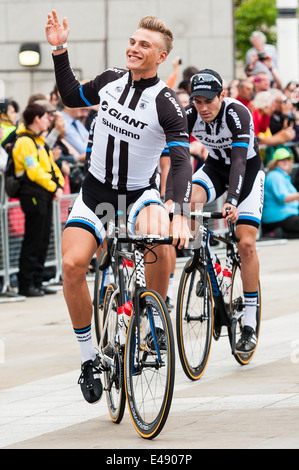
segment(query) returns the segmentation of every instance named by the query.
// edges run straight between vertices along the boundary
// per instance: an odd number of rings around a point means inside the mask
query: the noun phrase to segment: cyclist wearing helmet
[[[256,312],[259,271],[259,262],[256,250],[255,242],[262,214],[263,200],[264,176],[263,167],[254,133],[254,128],[251,113],[245,106],[235,99],[225,97],[222,85],[222,79],[218,73],[209,69],[204,69],[191,78],[191,98],[194,103],[186,108],[189,128],[189,132],[209,150],[209,156],[202,167],[193,174],[191,204],[194,209],[196,203],[209,203],[220,197],[227,191],[226,199],[222,210],[224,216],[227,208],[229,208],[227,218],[236,224],[236,233],[240,240],[238,244],[242,267],[241,268],[245,301],[244,327],[241,339],[237,342],[237,352],[243,353],[252,351],[256,344]]]

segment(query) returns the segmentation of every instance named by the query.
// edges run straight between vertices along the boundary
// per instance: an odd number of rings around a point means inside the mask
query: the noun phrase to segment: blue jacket
[[[266,174],[265,183],[264,208],[263,207],[262,222],[265,223],[272,223],[281,221],[293,215],[299,215],[299,201],[296,201],[285,203],[284,200],[289,193],[297,193],[297,190],[292,183],[290,175],[278,168],[275,169]]]

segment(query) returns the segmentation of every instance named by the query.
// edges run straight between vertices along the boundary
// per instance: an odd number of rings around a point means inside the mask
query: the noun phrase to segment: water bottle
[[[223,271],[222,293],[223,295],[224,302],[228,305],[230,302],[230,298],[231,280],[231,276],[232,278],[231,272],[227,269],[225,268]]]
[[[223,278],[223,273],[222,268],[220,263],[216,262],[214,265],[218,282],[219,288],[222,286]]]
[[[126,341],[126,338],[127,330],[131,315],[132,311],[132,301],[128,301],[123,305],[119,307],[117,311],[118,315],[118,326],[119,342],[120,346],[124,346]]]
[[[223,278],[223,273],[219,258],[211,251],[211,257],[214,268],[216,275],[219,287],[220,288],[222,284]]]
[[[124,326],[127,334],[127,331],[131,315],[132,311],[132,301],[129,301],[124,304]]]

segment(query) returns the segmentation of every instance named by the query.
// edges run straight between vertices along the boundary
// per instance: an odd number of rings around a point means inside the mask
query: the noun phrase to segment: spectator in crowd
[[[85,161],[86,148],[89,134],[88,131],[84,125],[80,120],[81,112],[81,108],[70,108],[66,106],[63,106],[62,115],[65,120],[65,139],[72,147],[76,149],[80,156],[78,161]]]
[[[47,131],[49,126],[49,119],[48,114],[42,106],[32,103],[25,108],[23,115],[23,121],[17,129],[18,138],[13,150],[13,154],[16,175],[23,178],[20,193],[20,203],[25,215],[25,230],[19,262],[19,294],[31,297],[40,296],[56,292],[42,286],[44,265],[48,248],[52,215],[52,200],[60,200],[63,193],[64,179],[54,160],[52,152],[47,148],[42,133]],[[33,137],[20,136],[24,131]]]
[[[190,81],[193,75],[195,75],[199,70],[197,67],[193,66],[188,66],[183,70],[182,77],[182,81],[179,83],[178,88],[180,90],[186,90],[190,97],[191,90]]]
[[[237,88],[238,92],[236,98],[239,101],[252,111],[253,104],[252,101],[254,93],[254,88],[252,80],[246,78],[241,80],[240,81]]]
[[[278,132],[283,128],[289,126],[294,127],[295,119],[293,112],[293,108],[291,100],[286,98],[282,91],[277,89],[271,89],[271,94],[273,97],[273,111],[270,117],[270,121],[269,125],[272,136]]]
[[[245,60],[249,71],[255,75],[260,72],[264,72],[268,75],[271,85],[277,88],[281,88],[281,81],[278,74],[278,67],[277,54],[275,46],[266,43],[266,36],[262,32],[258,31],[254,31],[250,37],[250,41],[253,47],[247,51]]]
[[[270,121],[270,117],[274,109],[273,104],[273,98],[269,91],[263,91],[258,93],[257,93],[253,101],[253,106],[254,108],[252,112],[253,117],[254,129],[257,138],[261,133],[266,133],[269,127]]]
[[[291,99],[290,97],[292,103],[294,112],[297,111],[299,111],[299,85],[292,91],[291,95]]]
[[[4,99],[4,101],[0,103],[0,125],[3,129],[3,135],[0,141],[1,145],[16,128],[18,117],[19,106],[15,101],[8,99]]]
[[[176,92],[178,96],[180,101],[185,108],[190,102],[190,97],[186,90],[177,90]]]
[[[283,92],[286,97],[286,98],[291,100],[292,96],[292,94],[295,90],[298,86],[299,88],[299,83],[296,81],[289,81],[283,90]]]
[[[173,71],[168,78],[166,82],[166,83],[169,88],[175,89],[175,86],[178,79],[178,76],[181,64],[181,58],[177,56],[172,62]]]
[[[299,150],[298,146],[299,142],[299,111],[295,111],[294,116],[295,121],[294,123],[295,137],[293,140],[294,144],[296,144],[292,149],[294,153],[296,163],[297,162],[299,162]],[[299,176],[299,169],[298,171],[298,178]]]
[[[285,123],[283,128],[272,136],[270,128],[270,120],[275,108],[275,95],[269,90],[257,94],[254,99],[254,111],[252,112],[255,132],[259,144],[267,146],[266,150],[262,149],[261,154],[264,164],[271,160],[276,146],[288,143],[294,139],[296,135],[293,126],[288,123]]]
[[[58,110],[62,108],[61,98],[56,84],[53,89],[50,93],[50,97],[49,100],[53,107]]]
[[[232,98],[236,98],[238,93],[238,86],[240,82],[240,80],[236,78],[234,78],[230,83],[227,90],[228,91],[227,96]],[[224,87],[223,86],[225,92],[225,86]],[[224,84],[225,85],[225,81]]]
[[[7,158],[7,153],[4,148],[0,144],[0,172],[4,172],[5,168],[6,168]],[[2,127],[0,125],[0,140],[2,140],[3,136],[3,132],[4,132]]]
[[[262,231],[264,236],[277,237],[279,238],[284,237],[290,239],[295,238],[299,238],[299,193],[291,181],[290,175],[293,161],[293,155],[290,149],[286,147],[277,149],[273,156],[273,160],[269,163],[265,181],[264,207],[262,217]]]
[[[47,100],[47,96],[45,94],[41,93],[37,93],[30,95],[28,101],[28,105],[33,103],[39,100]]]
[[[229,93],[230,89],[229,91],[229,87],[226,81],[224,79],[223,82],[223,92],[225,97],[229,97],[230,96]]]
[[[263,91],[267,91],[271,88],[271,84],[270,80],[268,76],[265,72],[259,72],[254,76],[253,81],[255,94],[257,94]]]

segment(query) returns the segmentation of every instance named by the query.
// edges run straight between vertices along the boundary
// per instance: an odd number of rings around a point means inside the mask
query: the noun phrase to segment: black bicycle
[[[173,393],[175,369],[175,355],[173,331],[167,308],[163,299],[157,292],[147,289],[145,279],[145,254],[159,244],[172,244],[172,238],[155,237],[151,236],[131,236],[123,235],[116,227],[114,237],[107,239],[108,247],[99,266],[99,271],[103,272],[111,266],[113,274],[113,281],[107,286],[103,303],[103,313],[102,328],[99,328],[99,318],[95,323],[97,336],[99,340],[99,354],[102,364],[108,407],[113,422],[120,423],[123,417],[126,400],[128,405],[131,418],[138,433],[144,438],[150,439],[155,437],[161,432],[169,414]],[[119,307],[128,302],[132,301],[132,311],[127,330],[125,346],[121,340],[118,317]],[[130,276],[124,273],[125,259],[133,264],[134,268]],[[129,244],[133,244],[133,249],[129,250],[125,248]]]
[[[238,239],[235,234],[233,225],[228,220],[228,231],[227,236],[223,237],[213,232],[209,227],[209,220],[223,218],[221,212],[199,212],[192,213],[193,218],[200,219],[200,234],[197,241],[198,247],[194,249],[194,255],[187,262],[183,270],[180,281],[177,300],[176,323],[177,340],[180,359],[183,369],[188,378],[192,380],[198,380],[203,374],[207,364],[211,348],[212,336],[217,341],[222,335],[223,326],[228,335],[232,353],[239,364],[244,365],[248,364],[252,359],[256,349],[249,353],[242,353],[236,352],[235,348],[243,329],[243,317],[245,304],[241,274],[241,262],[237,246]],[[228,303],[224,303],[224,297],[215,268],[215,255],[210,245],[211,240],[223,243],[226,248],[226,265],[231,266],[231,285]],[[259,280],[258,285],[258,297],[256,317],[256,336],[258,340],[260,328],[261,314],[261,288]]]

